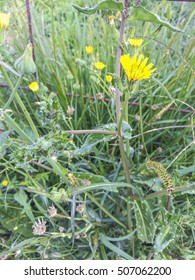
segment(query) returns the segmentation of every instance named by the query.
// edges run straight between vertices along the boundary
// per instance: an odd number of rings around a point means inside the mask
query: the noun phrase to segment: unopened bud
[[[26,48],[23,55],[19,58],[16,61],[14,65],[21,74],[32,74],[36,72],[36,66],[33,59],[32,50],[32,45],[29,43]]]

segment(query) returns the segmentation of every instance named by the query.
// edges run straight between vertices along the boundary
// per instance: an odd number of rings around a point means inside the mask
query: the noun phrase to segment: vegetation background
[[[18,98],[14,98],[8,108],[3,109],[15,87],[20,76],[14,65],[15,61],[23,54],[29,39],[29,31],[25,0],[8,0],[6,8],[11,14],[9,27],[5,35],[5,42],[0,45],[0,189],[0,259],[187,259],[195,259],[195,197],[195,134],[194,130],[195,100],[194,66],[195,62],[195,3],[159,1],[141,1],[142,5],[184,32],[174,32],[165,27],[157,29],[158,25],[140,21],[127,21],[123,46],[125,51],[131,54],[135,51],[128,43],[128,39],[135,36],[145,39],[139,51],[144,53],[157,69],[152,78],[136,85],[129,99],[128,122],[124,127],[125,141],[130,140],[130,147],[128,151],[131,185],[126,182],[116,135],[115,90],[116,86],[123,93],[122,100],[128,91],[124,74],[120,80],[115,75],[115,67],[120,25],[120,12],[107,10],[99,11],[91,15],[86,15],[75,10],[70,1],[62,0],[55,1],[37,0],[30,1],[33,36],[37,71],[37,77],[30,75],[24,76],[17,90]],[[171,208],[167,210],[167,192],[160,179],[146,167],[146,161],[149,157],[161,163],[168,171],[174,183],[175,191],[172,195]],[[75,130],[93,130],[108,130],[111,134],[75,133]],[[75,0],[74,4],[93,7],[98,1]],[[36,79],[39,84],[40,89],[36,92],[29,91],[28,85]],[[93,64],[98,61],[102,62],[107,66],[101,72],[95,69]],[[89,45],[93,47],[93,54],[87,54],[84,48]],[[109,18],[110,14],[116,16],[114,25],[110,25]],[[41,225],[44,234],[36,235],[36,228]],[[106,81],[106,74],[111,74],[113,78],[111,84]],[[132,225],[128,228],[129,207],[131,213]],[[129,186],[134,191],[134,198],[129,197]],[[135,5],[137,1],[130,1],[130,6]]]

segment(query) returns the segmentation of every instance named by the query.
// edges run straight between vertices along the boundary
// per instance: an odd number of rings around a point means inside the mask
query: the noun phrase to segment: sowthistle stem
[[[120,152],[122,163],[125,173],[126,182],[130,184],[130,174],[127,157],[126,156],[124,148],[124,143],[122,133],[122,118],[124,113],[121,114],[121,102],[120,93],[118,88],[117,87],[115,92],[116,108],[116,116],[118,129],[119,145]],[[126,19],[128,14],[128,6],[129,2],[128,0],[124,0],[124,9],[122,14],[122,18],[120,30],[119,42],[117,50],[116,63],[116,75],[120,78],[121,67],[120,64],[120,58],[122,53],[122,49],[121,47],[123,43],[123,40],[125,28]],[[127,217],[128,229],[131,231],[132,227],[131,207],[129,202],[127,202]],[[132,190],[131,188],[129,194],[131,196],[133,195]]]

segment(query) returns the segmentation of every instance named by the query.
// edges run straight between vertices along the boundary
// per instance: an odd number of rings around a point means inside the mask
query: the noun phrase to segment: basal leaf
[[[150,208],[148,203],[145,201],[140,201],[142,202],[135,201],[134,203],[135,211],[136,225],[138,237],[141,241],[151,243],[153,242],[153,240],[156,228],[153,217],[152,212]]]
[[[175,27],[168,22],[164,20],[163,20],[157,15],[146,9],[145,7],[141,6],[136,6],[138,7],[133,7],[133,8],[132,12],[128,18],[130,20],[134,20],[150,22],[165,26],[166,27],[173,31],[179,32],[183,32],[183,31],[176,27]]]
[[[124,7],[123,8],[123,3],[122,3],[115,1],[109,0],[105,0],[98,3],[98,4],[91,8],[81,7],[77,5],[73,4],[73,7],[79,11],[80,12],[86,14],[93,14],[98,10],[105,10],[118,11],[122,11]]]

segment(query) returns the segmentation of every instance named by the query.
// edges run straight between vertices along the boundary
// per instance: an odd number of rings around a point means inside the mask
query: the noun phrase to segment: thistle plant
[[[179,37],[183,22],[177,28],[164,18],[176,23],[187,13],[185,25],[187,32],[184,36],[189,39],[192,34],[190,28],[193,13],[185,7],[179,11],[171,10],[174,3],[162,1],[149,1],[153,10],[148,10],[149,4],[142,5],[141,1],[116,0],[88,1],[90,7],[81,7],[68,1],[33,1],[33,10],[30,1],[26,0],[26,5],[19,6],[19,1],[10,0],[10,13],[0,13],[0,28],[5,32],[9,26],[9,44],[1,44],[0,77],[1,81],[0,116],[0,222],[3,235],[8,237],[6,246],[0,244],[0,256],[36,258],[46,255],[50,258],[75,259],[165,259],[181,257],[194,258],[192,231],[194,226],[193,211],[194,173],[194,137],[193,74],[193,40],[187,45],[183,45],[183,35]],[[163,19],[152,11],[159,10],[164,14]],[[17,254],[14,250],[16,240],[21,253]],[[177,247],[181,242],[183,247]]]

